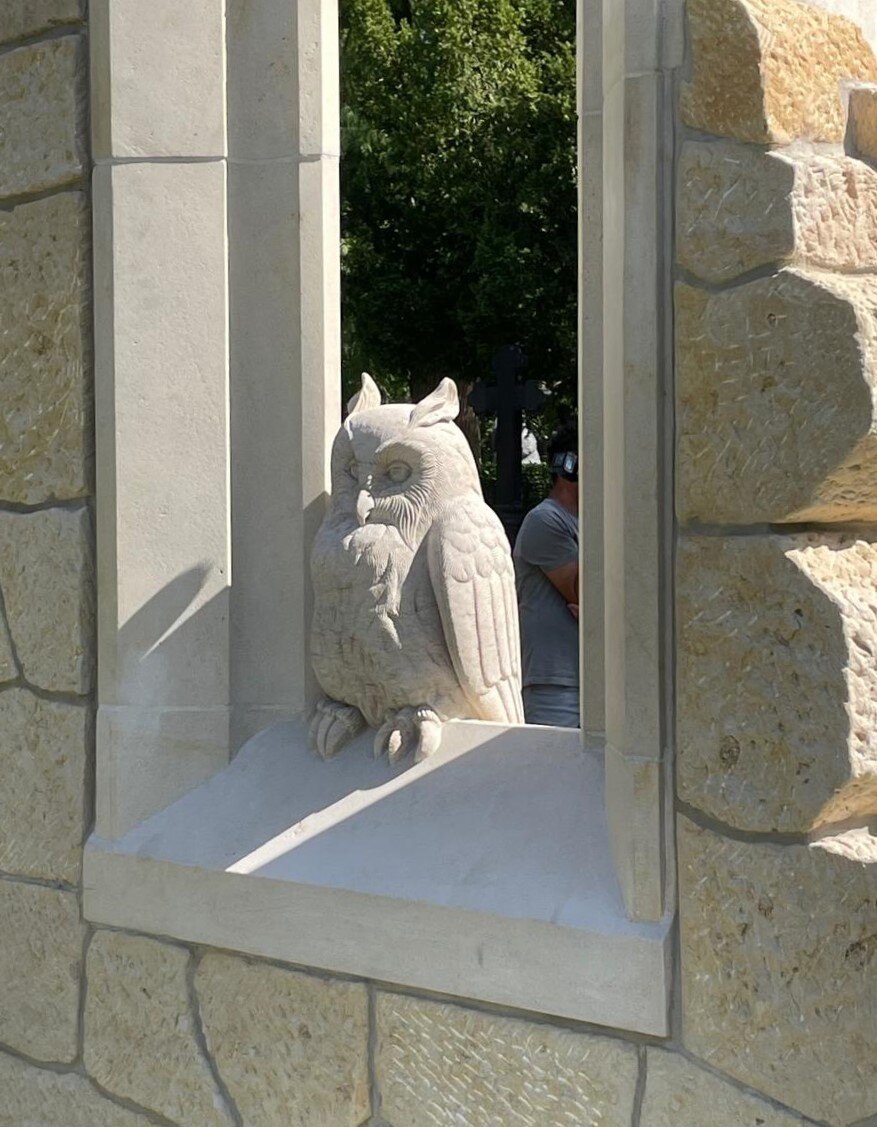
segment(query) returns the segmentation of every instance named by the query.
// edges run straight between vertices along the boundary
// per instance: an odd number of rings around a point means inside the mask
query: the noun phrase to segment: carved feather
[[[445,507],[434,522],[429,534],[428,551],[430,577],[439,609],[448,650],[461,685],[479,719],[510,724],[524,724],[521,690],[520,640],[514,570],[505,532],[498,518],[479,496],[470,496]]]

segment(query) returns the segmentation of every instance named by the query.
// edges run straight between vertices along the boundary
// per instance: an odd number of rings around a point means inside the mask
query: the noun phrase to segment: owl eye
[[[406,462],[397,461],[390,464],[386,471],[388,479],[394,484],[401,484],[408,480],[412,471],[410,466]]]
[[[353,480],[358,481],[357,460],[352,458],[345,468],[345,471]]]

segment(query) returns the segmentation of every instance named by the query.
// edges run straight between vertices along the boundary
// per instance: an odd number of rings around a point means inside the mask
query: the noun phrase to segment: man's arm
[[[525,521],[520,533],[516,552],[531,564],[538,567],[563,597],[574,617],[578,618],[579,588],[579,565],[577,545],[567,529],[556,519],[537,509]]]
[[[577,615],[579,600],[579,561],[575,560],[552,570],[544,570],[544,574],[564,598],[571,609],[576,608],[573,613]]]

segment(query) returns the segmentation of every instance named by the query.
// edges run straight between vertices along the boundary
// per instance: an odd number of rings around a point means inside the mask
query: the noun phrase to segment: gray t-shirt
[[[554,685],[579,687],[579,654],[578,625],[561,594],[547,578],[545,573],[578,560],[578,519],[549,497],[529,513],[522,524],[514,549],[514,559],[521,626],[523,686]]]

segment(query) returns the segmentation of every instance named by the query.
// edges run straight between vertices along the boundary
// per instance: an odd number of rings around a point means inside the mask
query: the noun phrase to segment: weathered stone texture
[[[31,1066],[17,1059],[0,1054],[0,1127],[148,1127],[151,1122],[147,1117],[119,1106],[102,1096],[84,1077],[74,1074],[60,1074]]]
[[[641,1117],[641,1127],[756,1127],[800,1127],[802,1120],[797,1116],[777,1110],[768,1102],[741,1091],[732,1084],[698,1067],[680,1055],[650,1048],[647,1058],[647,1079]]]
[[[156,1112],[186,1127],[222,1127],[233,1122],[196,1039],[194,1017],[190,1004],[187,977],[191,957],[187,951],[155,940],[99,931],[90,944],[87,962],[87,995],[85,1017],[85,1065],[89,1074],[106,1090]]]
[[[0,57],[0,198],[48,190],[82,178],[87,168],[85,133],[86,121],[85,105],[87,72],[87,57],[82,37],[73,35],[12,50]]]
[[[70,192],[18,207],[8,213],[0,213],[0,340],[0,371],[4,408],[0,420],[0,499],[25,504],[82,497],[89,489],[91,435],[91,406],[87,375],[88,333],[89,218],[86,198],[80,193]]]
[[[877,812],[877,750],[873,739],[877,714],[877,545],[840,536],[811,534],[791,537],[691,537],[680,540],[677,563],[678,672],[677,677],[677,789],[682,800],[737,828],[755,831],[804,832],[812,827]]]
[[[846,122],[840,84],[850,81],[877,81],[877,62],[860,29],[851,20],[790,0],[689,0],[687,5],[693,60],[693,79],[683,92],[680,109],[685,122],[696,129],[746,142],[783,144],[798,139],[839,143],[844,138]]]
[[[5,43],[32,36],[59,27],[81,22],[83,15],[83,0],[4,0],[0,12],[0,43]]]
[[[8,624],[26,680],[44,690],[88,694],[92,685],[94,614],[92,544],[91,523],[87,509],[52,509],[29,513],[0,513],[0,588],[4,595]]]
[[[818,154],[799,158],[791,155],[781,158],[795,162],[795,184],[792,199],[795,227],[795,247],[792,262],[832,271],[877,269],[877,171],[862,161],[848,157]]]
[[[684,1043],[691,1052],[744,1083],[813,1118],[840,1127],[877,1112],[877,1071],[874,1067],[874,1046],[877,1041],[877,902],[877,847],[870,850],[870,863],[854,862],[825,848],[741,843],[720,837],[681,818],[678,825]]]
[[[382,1116],[394,1127],[494,1127],[543,1127],[630,1127],[637,1076],[637,1058],[634,1046],[588,1034],[579,1034],[404,996],[380,994],[377,1007],[378,1039],[376,1066],[382,1101]]]
[[[820,839],[817,847],[826,852],[853,861],[863,864],[872,864],[877,863],[877,839],[868,827],[859,827],[831,836]]]
[[[43,887],[0,879],[0,978],[2,997],[0,1004],[0,1042],[35,1059],[65,1063],[71,1062],[77,1054],[77,1025],[83,932],[75,894]]]
[[[877,277],[785,271],[715,295],[684,285],[677,287],[677,506],[681,521],[711,524],[742,524],[798,521],[877,521],[877,424],[874,407],[877,378]]]
[[[5,618],[0,610],[0,684],[15,680],[18,674],[15,664],[12,644]]]
[[[210,952],[203,959],[195,977],[206,1041],[221,1076],[247,1127],[312,1127],[320,1123],[336,1127],[357,1127],[370,1117],[367,1058],[368,1006],[365,986],[323,980],[233,956]]]
[[[87,707],[43,701],[25,689],[13,688],[0,694],[0,870],[24,876],[75,883],[79,877],[84,825],[84,797],[91,717]]]
[[[867,86],[863,85],[851,89],[849,96],[849,115],[848,144],[854,153],[871,161],[877,161],[877,85]]]
[[[680,162],[678,197],[678,256],[680,265],[698,277],[714,283],[725,283],[746,272],[776,262],[836,271],[877,269],[877,171],[861,161],[837,155],[802,152],[765,152],[730,142],[686,143]]]
[[[677,186],[677,252],[679,264],[693,274],[712,282],[725,282],[765,264],[790,258],[794,250],[795,234],[791,203],[795,175],[792,163],[776,155],[730,142],[688,142],[684,147],[680,158]]]

